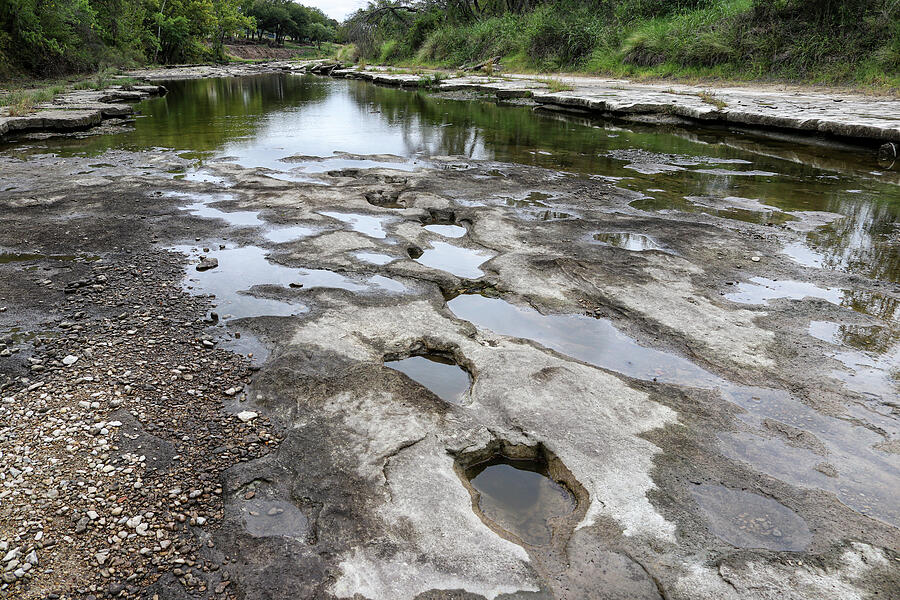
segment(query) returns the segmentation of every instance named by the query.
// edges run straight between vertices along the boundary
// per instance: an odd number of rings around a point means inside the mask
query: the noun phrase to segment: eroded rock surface
[[[171,286],[156,308],[171,305],[178,318],[143,321],[143,312],[110,333],[119,361],[154,360],[153,349],[131,341],[153,323],[153,340],[188,326],[187,352],[209,357],[231,350],[255,355],[252,375],[183,369],[162,387],[180,398],[179,414],[189,414],[194,378],[204,383],[202,409],[222,422],[221,448],[205,435],[189,454],[190,433],[177,423],[148,429],[144,421],[164,423],[159,389],[120,389],[127,404],[83,409],[116,426],[108,444],[147,455],[138,469],[172,470],[179,452],[198,465],[200,449],[219,457],[206,472],[202,511],[194,515],[161,492],[152,510],[137,503],[130,518],[151,511],[185,537],[184,563],[158,559],[164,548],[128,554],[128,543],[93,538],[90,556],[130,556],[126,569],[87,574],[82,582],[47,577],[36,568],[4,585],[25,597],[145,593],[126,587],[129,570],[141,573],[151,597],[441,599],[445,598],[888,598],[898,587],[897,433],[895,396],[865,382],[846,382],[846,368],[812,323],[830,320],[896,332],[896,313],[810,296],[741,303],[728,298],[736,282],[802,280],[820,290],[846,290],[896,306],[897,284],[851,271],[810,268],[781,253],[807,231],[684,211],[645,211],[631,205],[643,197],[601,179],[516,164],[433,155],[423,168],[367,167],[383,157],[347,156],[363,164],[289,179],[274,170],[243,166],[225,157],[204,161],[201,176],[173,180],[170,171],[189,160],[169,152],[113,150],[98,158],[38,155],[0,158],[15,174],[0,198],[0,247],[32,259],[2,262],[0,323],[58,332],[72,294],[99,293],[81,261],[69,264],[53,255],[95,256],[124,275],[152,268],[160,274],[124,284],[118,306],[87,298],[78,309],[98,323],[132,311],[141,283]],[[532,451],[549,463],[548,474],[574,497],[571,523],[562,515],[549,536],[524,541],[479,515],[460,469],[467,457],[504,456],[514,460]],[[71,400],[53,379],[41,399],[42,364],[58,378],[90,361],[55,364],[56,357],[85,356],[74,334],[45,364],[27,361],[34,348],[22,339],[3,343],[20,350],[0,359],[6,412],[26,401],[59,409]],[[471,377],[471,387],[449,402],[384,362],[429,353],[445,357]],[[474,274],[422,263],[409,249],[427,250],[439,242],[484,257]],[[658,248],[597,243],[598,230],[651,237]],[[14,540],[23,504],[2,502],[0,540]],[[4,461],[18,443],[0,429],[5,488],[25,485]],[[38,564],[57,571],[80,558],[50,549]],[[468,319],[458,299],[477,298],[493,301]],[[62,533],[51,501],[41,518],[44,531]],[[143,407],[137,396],[154,398],[150,419],[120,413]],[[199,255],[217,258],[218,268],[196,270]],[[16,423],[33,428],[40,418],[23,410]],[[68,501],[84,512],[94,500],[74,495]],[[568,217],[535,219],[535,208]],[[768,210],[758,203],[742,202],[740,210]],[[895,372],[888,370],[884,384],[896,390]],[[94,170],[75,185],[70,173]],[[830,220],[810,218],[813,232]],[[428,230],[437,223],[457,229]]]

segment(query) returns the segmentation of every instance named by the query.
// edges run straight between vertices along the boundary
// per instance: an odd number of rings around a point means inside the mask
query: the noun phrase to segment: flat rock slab
[[[100,110],[81,110],[47,109],[30,115],[13,117],[0,117],[0,136],[14,131],[39,130],[73,130],[99,125],[103,117]]]
[[[60,95],[51,102],[38,105],[38,111],[29,115],[17,116],[0,116],[0,137],[12,132],[25,131],[69,131],[89,128],[99,125],[104,119],[124,117],[133,114],[134,110],[127,102],[137,102],[153,96],[166,94],[166,88],[159,85],[142,85],[126,89],[119,87],[114,87],[101,90],[74,90]]]

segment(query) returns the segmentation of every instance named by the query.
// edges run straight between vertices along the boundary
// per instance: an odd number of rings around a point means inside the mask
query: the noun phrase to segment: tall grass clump
[[[871,82],[900,85],[900,0],[531,0],[527,2],[480,2],[475,10],[461,10],[466,3],[450,3],[438,0],[419,0],[416,10],[398,18],[390,11],[382,11],[380,20],[361,19],[363,33],[352,40],[360,56],[371,61],[457,67],[499,57],[501,68],[540,71],[577,71],[619,75],[700,77],[775,78],[833,82],[844,81]],[[371,4],[372,12],[383,4]]]

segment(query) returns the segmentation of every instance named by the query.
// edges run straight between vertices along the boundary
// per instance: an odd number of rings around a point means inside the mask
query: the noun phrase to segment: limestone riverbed
[[[866,151],[841,144],[805,146],[741,132],[542,113],[523,106],[384,88],[362,80],[270,74],[164,82],[168,94],[134,105],[139,116],[125,131],[89,136],[19,137],[0,145],[0,522],[2,593],[12,597],[488,599],[532,598],[605,599],[890,598],[900,587],[900,426],[900,248],[898,179]]]

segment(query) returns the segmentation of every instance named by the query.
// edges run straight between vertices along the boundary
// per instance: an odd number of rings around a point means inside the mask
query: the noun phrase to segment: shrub
[[[564,15],[553,5],[546,5],[535,11],[532,15],[525,35],[526,39],[525,48],[527,55],[539,65],[548,68],[575,66],[583,62],[591,54],[597,42],[596,23],[588,14],[582,11],[573,15]]]
[[[665,62],[667,58],[667,39],[669,32],[668,24],[663,21],[651,21],[641,28],[636,30],[624,40],[621,50],[623,62],[639,66],[654,66]]]
[[[378,62],[382,64],[387,64],[398,57],[400,45],[397,40],[387,40],[381,44],[378,57]]]

